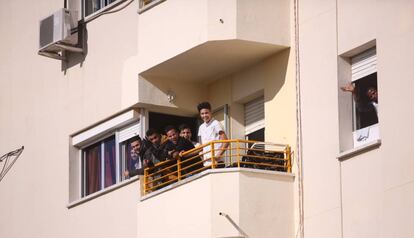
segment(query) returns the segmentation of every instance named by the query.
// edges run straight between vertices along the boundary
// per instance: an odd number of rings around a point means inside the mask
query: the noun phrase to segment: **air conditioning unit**
[[[82,49],[75,46],[78,44],[77,21],[77,12],[63,8],[51,15],[45,18],[40,21],[39,48],[39,54],[45,56],[57,59],[63,60],[64,58],[63,53],[65,50],[77,52],[82,52]]]

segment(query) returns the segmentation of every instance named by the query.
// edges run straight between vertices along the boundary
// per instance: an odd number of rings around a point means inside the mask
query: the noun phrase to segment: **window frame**
[[[86,8],[87,1],[94,1],[92,0],[82,0],[82,17],[86,19],[86,20],[94,16],[95,15],[108,10],[126,1],[127,0],[115,0],[112,2],[111,3],[103,4],[104,3],[107,1],[109,2],[109,0],[103,0],[99,0],[101,4],[105,5],[101,7],[97,10],[87,15],[86,14],[87,9]]]
[[[71,166],[69,177],[71,186],[70,187],[69,201],[71,202],[88,199],[94,197],[111,190],[116,187],[126,179],[123,175],[126,161],[125,154],[126,153],[121,151],[123,143],[127,143],[129,139],[137,135],[142,136],[145,126],[146,121],[145,119],[146,109],[130,109],[94,124],[81,131],[71,135],[71,150],[73,152],[69,159],[74,161]],[[85,150],[89,147],[98,143],[100,144],[101,152],[101,160],[100,164],[101,172],[100,176],[101,180],[98,190],[87,195],[86,184],[86,173],[84,160],[85,156]],[[104,146],[101,145],[106,140],[114,135],[115,145],[115,183],[105,187],[105,172],[102,170],[105,166]]]
[[[120,178],[119,168],[120,162],[122,158],[118,152],[117,147],[117,132],[104,136],[100,139],[87,144],[80,149],[81,157],[80,155],[81,173],[81,184],[82,182],[81,191],[81,197],[89,196],[90,195],[103,190],[107,188],[117,184],[122,181]],[[99,143],[101,153],[100,162],[100,170],[101,168],[100,177],[100,181],[99,190],[96,191],[87,195],[86,194],[86,167],[85,163],[86,159],[86,149],[93,145]],[[105,186],[105,141],[114,136],[115,148],[115,170],[116,176],[115,183],[106,187]]]
[[[378,81],[377,58],[377,54],[376,47],[374,46],[350,58],[351,64],[351,82],[354,84],[358,84],[358,81],[366,79],[376,73],[375,82],[377,86],[377,92],[378,90]],[[358,116],[357,103],[354,97],[360,97],[360,93],[358,89],[358,95],[353,95],[352,104],[352,124],[353,148],[356,148],[380,139],[379,128],[379,122],[364,127],[358,128]],[[361,133],[369,135],[361,142],[359,139]],[[378,118],[378,111],[377,116]]]

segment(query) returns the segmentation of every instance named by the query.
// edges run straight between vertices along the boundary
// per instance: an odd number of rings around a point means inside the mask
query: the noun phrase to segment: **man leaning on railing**
[[[168,140],[166,147],[171,159],[176,160],[179,165],[179,169],[183,169],[178,172],[184,176],[189,175],[194,171],[202,168],[201,159],[198,155],[197,157],[191,158],[192,155],[196,155],[197,151],[193,153],[188,154],[185,156],[183,156],[184,152],[191,150],[195,148],[192,142],[188,140],[183,137],[180,137],[178,131],[175,127],[171,126],[166,126],[165,130]]]

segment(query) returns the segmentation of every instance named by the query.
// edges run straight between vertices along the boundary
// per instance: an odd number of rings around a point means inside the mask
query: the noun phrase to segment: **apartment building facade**
[[[407,0],[392,1],[366,0],[361,1],[217,0],[121,0],[109,1],[81,0],[26,2],[18,0],[1,2],[0,127],[0,155],[22,146],[25,150],[0,182],[0,237],[119,237],[247,237],[344,237],[410,237],[411,213],[414,209],[411,197],[414,193],[410,144],[412,114],[409,110],[412,71],[409,58],[412,51],[414,4]],[[214,169],[202,172],[199,176],[150,195],[141,195],[142,180],[123,176],[130,148],[127,140],[138,134],[143,137],[148,128],[164,129],[165,125],[186,122],[196,131],[199,124],[196,105],[203,100],[212,103],[214,117],[220,121],[229,138],[265,141],[292,147],[292,170],[283,172],[238,168]],[[75,36],[78,44],[38,46],[43,33],[38,23],[64,8],[68,9],[78,26],[69,33]],[[368,112],[359,109],[367,89],[374,87],[378,92],[378,100],[375,106],[376,121],[369,120]],[[356,93],[344,92],[339,88],[351,84],[356,86]],[[229,215],[235,225],[219,213]]]

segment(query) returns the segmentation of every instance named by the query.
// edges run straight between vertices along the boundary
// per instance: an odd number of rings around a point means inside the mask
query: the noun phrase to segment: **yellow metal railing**
[[[161,162],[152,167],[146,168],[144,174],[142,185],[143,189],[142,191],[144,195],[208,169],[231,167],[260,169],[287,172],[291,172],[292,163],[291,160],[291,149],[289,145],[276,144],[272,143],[255,141],[243,140],[235,139],[237,140],[219,140],[204,144],[188,151],[184,152],[180,158],[175,160],[169,160]]]

